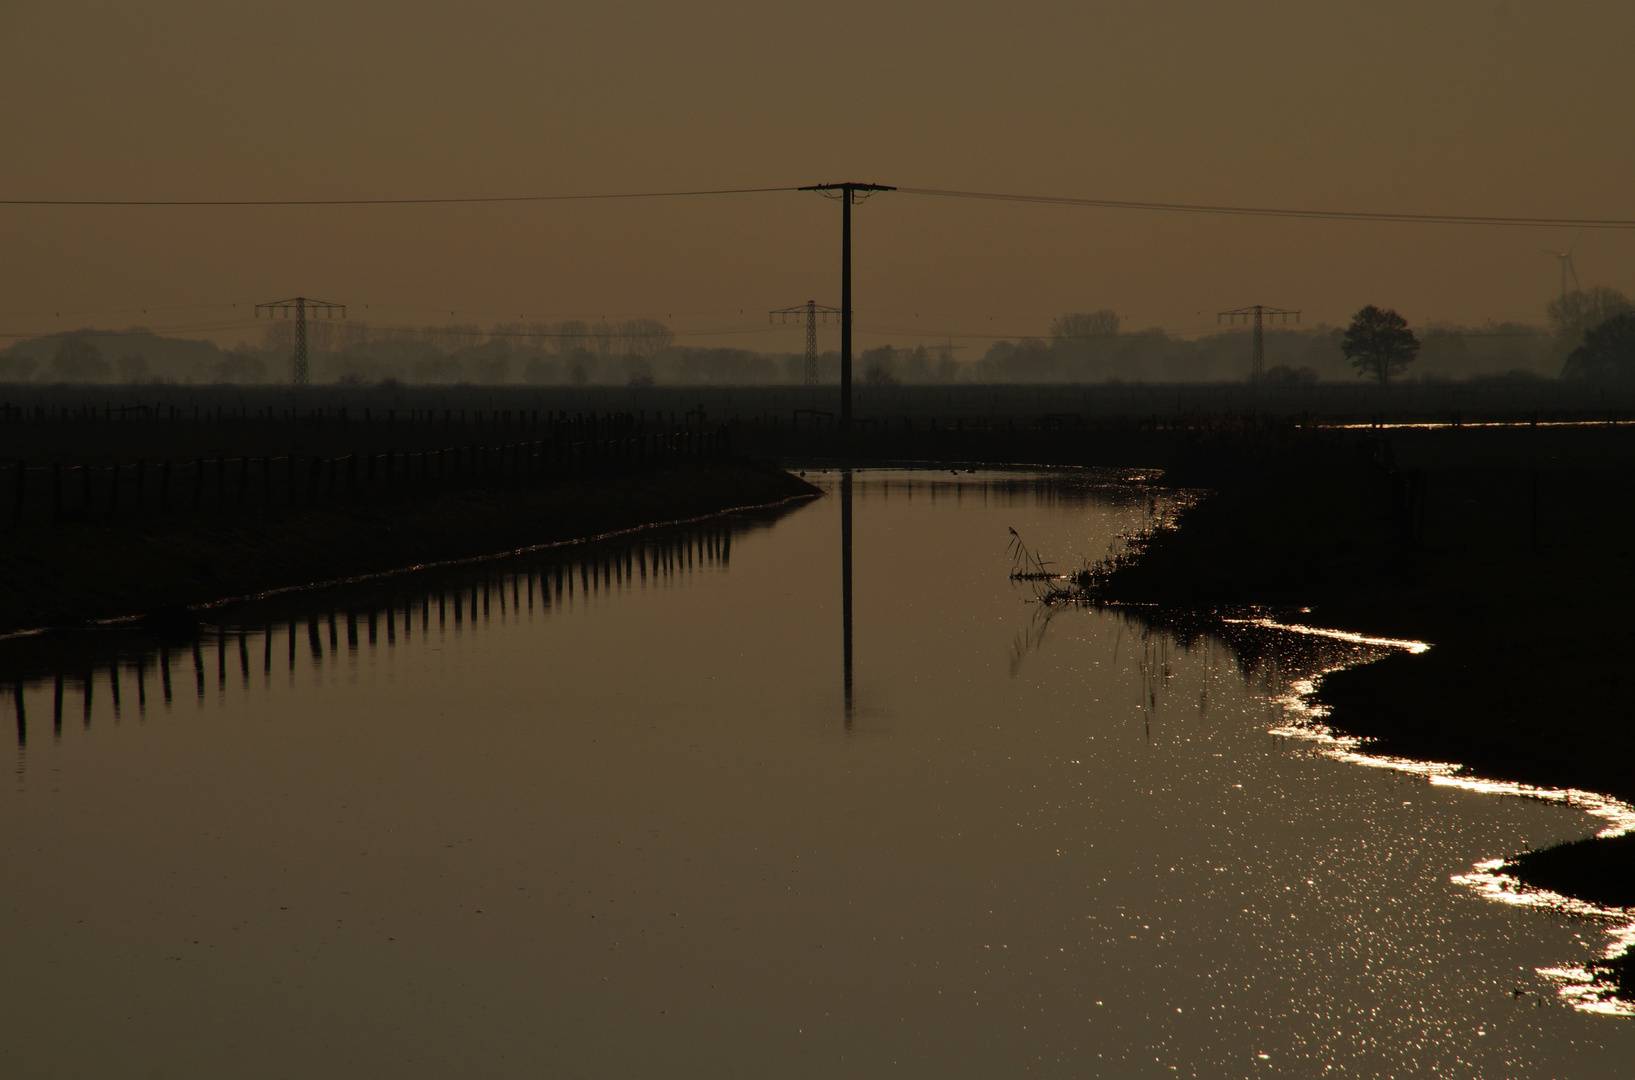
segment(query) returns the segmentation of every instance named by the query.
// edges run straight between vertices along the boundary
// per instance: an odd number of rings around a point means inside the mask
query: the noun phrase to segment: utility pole
[[[294,351],[292,357],[292,381],[294,386],[306,386],[309,382],[307,311],[320,312],[331,319],[338,310],[342,318],[346,318],[346,309],[343,305],[301,297],[256,306],[255,315],[258,319],[265,310],[269,318],[280,312],[285,319],[294,311],[296,322]]]
[[[816,326],[820,313],[826,323],[828,314],[840,314],[840,309],[817,304],[810,299],[805,304],[769,312],[769,323],[773,316],[781,316],[786,324],[790,315],[799,316],[804,314],[806,322],[806,346],[804,376],[804,385],[809,388],[818,385],[817,364],[817,343]]]
[[[1235,324],[1240,317],[1247,323],[1252,322],[1252,353],[1250,381],[1257,384],[1265,377],[1264,355],[1264,339],[1263,320],[1270,318],[1286,324],[1291,315],[1298,324],[1301,312],[1273,308],[1262,305],[1248,307],[1217,313],[1217,322],[1224,320],[1230,325]]]
[[[868,183],[846,182],[801,187],[801,191],[837,192],[843,205],[843,221],[841,311],[841,421],[843,429],[849,427],[851,416],[852,327],[851,254],[851,206],[863,200],[856,197],[861,193],[864,199],[874,192],[896,190],[895,187]]]

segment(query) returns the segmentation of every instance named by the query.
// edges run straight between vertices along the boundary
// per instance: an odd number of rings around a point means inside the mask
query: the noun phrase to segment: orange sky
[[[644,3],[394,2],[231,4],[12,0],[0,10],[4,198],[344,198],[556,193],[794,185],[830,180],[1111,198],[1421,212],[1631,218],[1634,4],[1598,3],[971,3]],[[765,194],[666,201],[439,207],[287,209],[71,209],[0,206],[0,333],[21,334],[89,325],[205,328],[225,343],[258,337],[246,306],[299,293],[352,304],[352,317],[391,325],[656,315],[684,332],[683,342],[797,350],[795,328],[766,328],[764,311],[810,299],[837,303],[839,206],[810,194]],[[1548,249],[1572,244],[1574,231],[1223,218],[879,195],[856,212],[858,346],[955,335],[977,356],[989,335],[1041,334],[1057,312],[1112,307],[1133,327],[1203,330],[1218,310],[1261,301],[1336,323],[1365,302],[1395,306],[1413,321],[1539,320],[1560,279]],[[1574,255],[1581,280],[1635,292],[1635,232],[1585,231]]]

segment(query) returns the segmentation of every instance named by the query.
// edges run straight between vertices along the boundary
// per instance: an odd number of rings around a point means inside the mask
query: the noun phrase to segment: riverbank
[[[1635,725],[1630,722],[1635,679],[1627,660],[1635,635],[1627,614],[1635,588],[1635,431],[1609,426],[1588,429],[1406,430],[1315,437],[1257,471],[1219,476],[1213,493],[1183,515],[1176,530],[1153,536],[1138,559],[1115,567],[1101,592],[1106,599],[1197,610],[1235,604],[1278,604],[1309,608],[1302,621],[1434,643],[1420,655],[1403,654],[1327,677],[1317,691],[1335,729],[1370,739],[1370,750],[1414,759],[1459,762],[1474,774],[1536,785],[1594,790],[1635,802]],[[1627,869],[1631,842],[1592,841],[1521,859],[1512,870],[1529,883],[1598,903],[1635,906],[1635,875]]]
[[[231,513],[173,516],[155,513],[114,521],[66,521],[16,527],[0,543],[0,633],[114,618],[439,561],[467,558],[815,495],[819,490],[773,465],[740,457],[721,456],[629,473],[589,473],[531,486],[436,489],[403,497],[236,510]]]

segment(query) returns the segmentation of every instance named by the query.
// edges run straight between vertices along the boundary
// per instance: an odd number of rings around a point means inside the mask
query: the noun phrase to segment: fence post
[[[135,467],[135,505],[138,512],[142,512],[145,508],[145,458],[138,458]]]
[[[116,462],[111,468],[110,478],[109,513],[110,519],[117,516],[119,501],[119,487],[121,468]]]
[[[63,498],[61,466],[59,462],[53,462],[51,467],[52,473],[53,518],[59,522],[63,516]]]
[[[172,464],[172,459],[165,459],[161,466],[160,491],[160,512],[169,512],[169,497],[171,484]]]
[[[26,475],[27,467],[25,459],[18,459],[16,463],[17,475],[15,486],[15,497],[13,521],[13,525],[20,525],[23,518],[26,493]]]

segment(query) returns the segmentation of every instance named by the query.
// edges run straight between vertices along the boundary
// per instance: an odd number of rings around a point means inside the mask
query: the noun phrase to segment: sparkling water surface
[[[1032,586],[1008,580],[1010,528],[1065,569],[1168,511],[1168,496],[1070,477],[868,471],[851,480],[852,659],[845,677],[840,474],[823,474],[824,499],[664,532],[240,604],[212,612],[202,638],[163,645],[128,630],[0,642],[0,674],[21,692],[14,778],[0,812],[0,1036],[6,1075],[22,1077],[999,1076],[1325,1076],[1608,1077],[1628,1075],[1635,1035],[1629,1019],[1576,1012],[1538,972],[1598,957],[1607,927],[1544,908],[1494,903],[1455,879],[1479,862],[1597,831],[1582,809],[1431,783],[1427,776],[1359,766],[1287,731],[1287,692],[1326,660],[1272,650],[1249,659],[1208,637],[1186,646],[1125,613],[1039,606]]]

